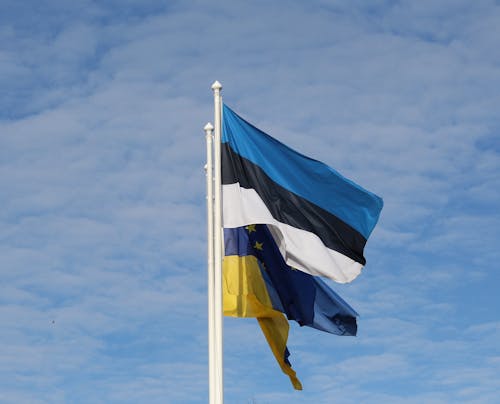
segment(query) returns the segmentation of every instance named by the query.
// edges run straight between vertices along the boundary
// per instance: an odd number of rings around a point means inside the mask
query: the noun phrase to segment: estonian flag
[[[241,118],[228,107],[223,105],[222,143],[221,148],[222,170],[223,224],[225,228],[235,228],[255,224],[267,224],[270,231],[287,265],[313,275],[321,275],[342,283],[350,282],[358,276],[366,262],[363,254],[364,246],[378,219],[383,203],[381,198],[357,185],[326,165],[300,154],[261,131]]]
[[[286,345],[288,337],[289,325],[283,313],[290,319],[297,321],[301,326],[308,326],[339,335],[356,335],[356,312],[320,279],[300,271],[295,270],[286,265],[266,225],[250,225],[245,227],[224,229],[224,238],[225,256],[223,262],[223,306],[225,316],[242,317],[256,317],[275,357],[283,372],[289,376],[295,389],[303,389],[288,359],[290,355]]]

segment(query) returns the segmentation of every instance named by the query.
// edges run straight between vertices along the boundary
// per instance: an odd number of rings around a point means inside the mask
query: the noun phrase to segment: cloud
[[[289,342],[291,360],[306,388],[302,393],[293,392],[274,361],[255,320],[227,319],[225,337],[227,401],[288,402],[409,402],[492,401],[498,388],[494,375],[498,373],[497,292],[499,169],[497,137],[500,74],[495,46],[499,8],[494,2],[388,2],[348,4],[342,2],[280,3],[127,2],[99,4],[83,2],[3,3],[0,15],[0,87],[0,242],[1,265],[0,310],[4,324],[0,351],[1,401],[13,402],[205,402],[207,391],[205,233],[204,124],[213,118],[210,85],[216,78],[224,82],[223,99],[251,122],[292,147],[329,164],[386,200],[380,221],[366,247],[368,265],[354,284],[332,286],[361,313],[358,338],[340,338],[292,325]]]

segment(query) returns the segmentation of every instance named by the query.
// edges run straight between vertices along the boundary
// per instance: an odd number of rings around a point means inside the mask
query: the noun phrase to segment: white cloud
[[[203,125],[212,118],[210,85],[216,78],[223,82],[225,100],[253,123],[302,152],[324,161],[385,199],[385,209],[366,250],[368,266],[354,284],[333,287],[361,313],[357,338],[340,338],[292,325],[289,343],[292,362],[307,390],[294,393],[273,359],[255,320],[226,320],[226,393],[229,401],[286,402],[394,402],[491,402],[498,387],[494,377],[498,370],[497,283],[499,204],[497,134],[500,73],[495,45],[499,7],[493,2],[385,2],[350,4],[340,2],[276,3],[185,2],[172,4],[122,2],[99,6],[82,0],[76,3],[10,4],[0,14],[0,87],[0,238],[0,300],[4,331],[0,337],[0,401],[10,402],[206,402],[205,194]]]

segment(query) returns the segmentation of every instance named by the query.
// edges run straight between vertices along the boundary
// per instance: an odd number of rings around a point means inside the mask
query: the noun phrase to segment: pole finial
[[[212,85],[211,87],[213,91],[217,90],[221,90],[222,88],[222,86],[220,82],[216,80]]]
[[[205,128],[203,128],[205,132],[212,132],[214,128],[212,124],[209,122],[203,127]]]

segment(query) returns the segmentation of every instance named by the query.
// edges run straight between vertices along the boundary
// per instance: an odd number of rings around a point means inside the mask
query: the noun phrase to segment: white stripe
[[[310,232],[280,222],[275,219],[255,190],[242,188],[237,184],[223,185],[223,226],[227,228],[239,227],[251,224],[267,224],[287,264],[292,267],[313,275],[325,276],[339,283],[346,283],[351,281],[359,275],[363,266],[352,259],[334,250],[327,248],[318,236]]]

